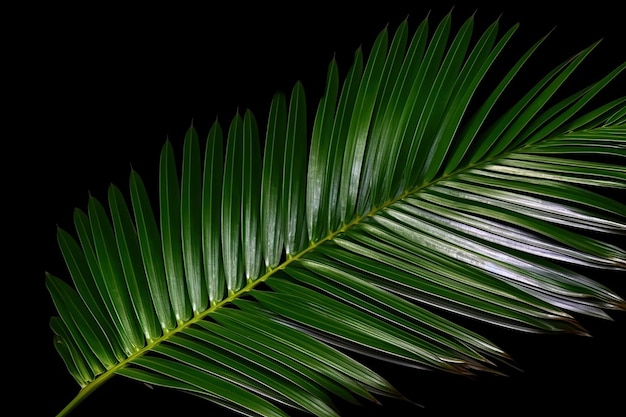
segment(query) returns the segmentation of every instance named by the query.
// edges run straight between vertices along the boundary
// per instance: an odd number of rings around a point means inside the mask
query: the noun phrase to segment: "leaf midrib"
[[[448,180],[468,170],[487,165],[529,146],[521,146],[515,149],[506,151],[496,157],[476,163],[471,163],[464,167],[424,184],[418,185],[381,205],[373,208],[366,214],[354,217],[351,221],[345,224],[340,228],[314,243],[310,244],[307,248],[292,256],[287,255],[287,260],[273,268],[268,268],[267,272],[255,280],[248,280],[245,286],[236,291],[231,291],[227,297],[173,329],[165,332],[161,337],[151,341],[145,346],[124,360],[110,368],[87,385],[81,389],[74,399],[59,413],[57,417],[65,416],[101,385],[114,376],[116,372],[124,368],[138,358],[152,351],[157,346],[196,323],[225,305],[235,300],[249,292],[272,276],[278,271],[283,270],[318,247],[350,229],[350,228],[375,215],[380,211],[387,208],[409,196],[436,184],[441,181]],[[538,144],[545,141],[537,141],[534,145]]]

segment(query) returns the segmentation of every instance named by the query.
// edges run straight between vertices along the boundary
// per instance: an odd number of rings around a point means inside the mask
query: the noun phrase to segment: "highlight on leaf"
[[[179,164],[170,141],[161,150],[158,190],[147,190],[138,172],[131,171],[128,196],[111,184],[106,205],[91,195],[86,211],[75,209],[74,232],[58,228],[58,242],[73,285],[48,273],[46,284],[58,313],[50,322],[56,349],[81,390],[59,415],[64,416],[113,375],[195,395],[249,416],[285,416],[292,409],[320,416],[337,416],[339,402],[379,404],[380,395],[408,401],[389,381],[352,357],[351,352],[410,367],[459,374],[502,373],[512,359],[489,339],[453,321],[458,315],[521,332],[589,334],[576,316],[609,318],[609,311],[626,309],[626,302],[612,290],[580,273],[585,268],[626,271],[626,250],[611,243],[610,236],[626,235],[626,206],[605,192],[626,189],[626,96],[595,106],[593,99],[625,69],[626,63],[565,99],[558,92],[593,50],[595,44],[552,69],[515,103],[497,112],[507,88],[544,41],[539,40],[502,74],[491,72],[518,25],[501,34],[498,20],[476,36],[472,16],[453,34],[450,14],[433,28],[427,18],[412,33],[406,20],[393,33],[383,29],[368,52],[359,48],[344,76],[335,59],[329,64],[324,94],[314,107],[307,100],[303,84],[297,82],[290,94],[275,93],[265,122],[259,123],[251,111],[235,115],[228,126],[215,122],[204,141],[192,125],[186,134]],[[483,96],[478,88],[492,75],[494,89]],[[307,108],[316,110],[310,121]]]

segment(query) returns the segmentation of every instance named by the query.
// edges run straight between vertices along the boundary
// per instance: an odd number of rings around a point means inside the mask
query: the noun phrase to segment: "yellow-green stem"
[[[356,217],[335,231],[316,242],[310,244],[306,249],[292,256],[288,256],[286,260],[275,268],[269,270],[259,278],[249,282],[239,290],[231,293],[223,300],[213,305],[208,309],[164,334],[159,338],[150,342],[144,347],[121,362],[106,371],[79,391],[77,395],[56,417],[61,417],[65,416],[101,385],[115,375],[116,371],[125,367],[135,359],[149,352],[159,344],[201,320],[224,305],[229,303],[255,288],[259,284],[265,281],[277,271],[284,269],[292,263],[314,250],[323,243],[333,239],[353,226],[374,215],[381,210],[430,185],[455,175],[456,172],[444,176],[428,184],[423,184],[403,193],[394,199],[387,202],[381,206],[374,208],[367,214]]]

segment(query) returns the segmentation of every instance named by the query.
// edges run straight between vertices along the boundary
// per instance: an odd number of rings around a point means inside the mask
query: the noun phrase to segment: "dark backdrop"
[[[237,110],[252,109],[263,124],[275,90],[289,92],[297,79],[303,81],[310,103],[316,103],[323,91],[327,63],[336,55],[342,77],[346,72],[356,48],[362,44],[367,52],[377,34],[386,24],[393,31],[406,16],[413,30],[430,10],[432,27],[454,6],[454,2],[438,1],[401,6],[386,2],[357,6],[292,4],[284,7],[212,6],[209,2],[202,8],[165,7],[136,10],[102,8],[30,11],[20,17],[24,22],[19,33],[31,36],[32,44],[17,48],[16,76],[9,82],[18,93],[15,106],[25,118],[11,142],[18,145],[22,170],[16,174],[24,184],[17,210],[30,216],[23,231],[31,239],[19,251],[28,255],[20,270],[18,303],[37,305],[28,330],[32,350],[24,362],[35,367],[25,383],[15,387],[19,393],[34,392],[30,395],[8,398],[26,411],[16,414],[54,416],[79,390],[53,349],[47,318],[56,313],[44,287],[44,270],[69,279],[55,241],[56,225],[72,231],[72,212],[75,206],[85,210],[89,193],[103,201],[111,181],[126,191],[131,166],[141,174],[149,190],[156,192],[159,150],[168,136],[180,156],[184,134],[192,121],[203,139],[217,116],[225,127]],[[623,341],[626,329],[626,313],[614,313],[615,322],[581,319],[595,337],[528,335],[467,322],[474,329],[483,332],[512,355],[523,372],[508,370],[508,379],[482,375],[473,379],[408,370],[378,362],[369,362],[408,396],[427,407],[422,409],[383,398],[384,408],[356,409],[343,405],[346,415],[449,415],[460,412],[499,415],[518,413],[562,414],[587,410],[593,415],[619,410],[626,367]],[[619,12],[604,6],[605,2],[590,2],[588,7],[557,8],[548,2],[501,5],[490,2],[458,2],[453,12],[454,29],[476,11],[476,32],[482,31],[501,14],[501,33],[518,21],[522,24],[502,60],[509,63],[556,26],[555,30],[520,78],[527,80],[512,87],[520,93],[552,67],[600,38],[605,38],[569,85],[582,87],[613,69],[626,58],[623,42],[624,31]],[[135,382],[115,377],[75,410],[73,416],[128,415],[228,415],[224,410],[194,397],[161,389],[152,390]],[[591,275],[626,297],[624,275],[602,273]],[[624,95],[624,88],[615,84],[606,97]]]

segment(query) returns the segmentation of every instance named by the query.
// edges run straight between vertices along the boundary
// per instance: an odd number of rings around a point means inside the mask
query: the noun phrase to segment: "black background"
[[[298,79],[304,83],[309,103],[316,103],[322,94],[328,62],[336,55],[342,77],[346,73],[356,48],[362,44],[367,52],[378,32],[387,25],[392,32],[406,16],[413,30],[430,11],[432,28],[455,4],[443,1],[398,5],[386,2],[358,6],[295,4],[283,7],[209,6],[202,8],[148,8],[140,10],[98,8],[62,10],[24,10],[13,16],[21,23],[9,41],[11,57],[6,65],[12,72],[7,88],[15,93],[9,122],[16,122],[19,129],[9,134],[4,167],[10,167],[7,180],[11,192],[16,191],[15,203],[5,205],[25,217],[22,221],[7,221],[8,228],[17,227],[20,238],[12,245],[18,256],[4,260],[17,273],[7,278],[19,286],[10,300],[20,306],[14,320],[24,324],[8,334],[18,347],[31,346],[23,360],[10,361],[16,394],[7,401],[21,408],[17,415],[55,415],[79,390],[53,348],[47,319],[56,313],[44,287],[44,270],[69,279],[56,244],[56,225],[71,231],[73,207],[85,209],[89,193],[103,201],[111,181],[126,191],[131,166],[140,173],[150,191],[155,192],[160,148],[168,136],[180,156],[183,136],[192,121],[202,138],[217,117],[225,127],[237,110],[252,109],[261,123],[265,120],[272,95],[278,89],[288,93]],[[449,415],[462,412],[492,415],[542,413],[619,412],[624,391],[626,315],[617,311],[614,322],[580,318],[594,337],[528,335],[463,321],[488,336],[513,356],[524,373],[507,369],[508,378],[481,375],[473,379],[408,370],[379,362],[368,362],[409,397],[427,407],[422,409],[392,400],[381,399],[385,407],[355,408],[339,403],[346,415]],[[566,88],[584,87],[625,60],[622,14],[604,2],[591,2],[587,8],[558,8],[549,2],[510,4],[458,2],[452,14],[455,30],[476,11],[476,34],[501,15],[501,33],[518,21],[522,24],[502,59],[504,68],[550,30],[556,29],[537,54],[511,91],[521,93],[553,66],[601,38],[605,39]],[[136,382],[114,377],[73,412],[73,416],[128,415],[227,415],[227,411],[190,396],[161,389],[151,390]],[[590,272],[592,276],[626,297],[624,275]],[[625,91],[615,83],[603,97],[614,98]],[[19,314],[34,314],[23,321]]]

